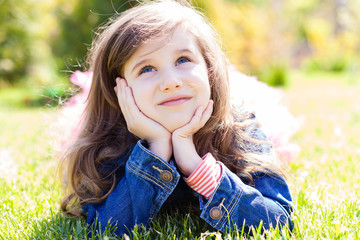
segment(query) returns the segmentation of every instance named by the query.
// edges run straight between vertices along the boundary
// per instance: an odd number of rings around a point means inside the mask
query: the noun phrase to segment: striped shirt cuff
[[[208,152],[203,158],[202,162],[196,169],[188,178],[184,178],[184,180],[193,190],[197,192],[203,196],[208,200],[212,194],[216,187],[216,186],[220,179],[221,175],[221,165],[216,163],[216,161],[212,155]]]

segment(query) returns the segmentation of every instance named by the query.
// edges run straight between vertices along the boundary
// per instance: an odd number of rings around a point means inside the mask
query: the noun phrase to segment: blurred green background
[[[228,54],[232,63],[242,72],[249,75],[256,75],[261,80],[273,86],[283,86],[287,84],[289,71],[296,69],[309,72],[318,71],[344,72],[354,74],[359,73],[360,51],[360,17],[356,10],[360,8],[360,1],[356,0],[236,0],[197,0],[193,3],[201,8],[209,18],[219,32],[224,42],[224,49]],[[0,91],[8,90],[6,95],[2,94],[2,101],[15,102],[31,106],[41,105],[47,101],[64,95],[69,85],[68,79],[71,73],[77,69],[84,70],[84,61],[97,27],[116,12],[120,12],[134,5],[137,1],[113,0],[0,0]],[[17,89],[23,87],[28,88],[23,93]]]
[[[359,225],[360,217],[360,177],[357,170],[360,166],[360,144],[359,140],[360,124],[360,25],[360,0],[198,0],[194,3],[204,11],[219,32],[224,42],[224,49],[235,66],[246,75],[256,75],[259,79],[271,85],[283,88],[286,102],[294,116],[304,116],[304,124],[291,141],[301,147],[300,156],[289,163],[289,184],[297,211],[293,215],[295,230],[290,237],[288,233],[280,238],[274,230],[267,238],[255,235],[253,239],[360,239]],[[114,0],[0,0],[0,213],[0,239],[87,239],[87,226],[80,220],[65,216],[59,209],[59,204],[64,195],[57,171],[59,166],[56,141],[64,136],[64,129],[54,129],[61,118],[63,108],[52,107],[76,92],[68,79],[73,71],[86,69],[84,61],[97,27],[116,12],[120,12],[136,3]],[[155,221],[153,228],[137,236],[140,230],[136,230],[132,239],[151,238],[168,239],[174,231],[180,239],[199,238],[209,227],[201,228],[198,220],[190,221],[180,218],[177,225],[167,219],[165,224]]]

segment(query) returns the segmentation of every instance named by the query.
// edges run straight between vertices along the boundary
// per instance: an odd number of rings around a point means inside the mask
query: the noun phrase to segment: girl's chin
[[[176,130],[187,124],[188,123],[183,123],[185,124],[173,125],[169,126],[165,125],[163,126],[171,133],[172,133]]]
[[[166,117],[164,121],[163,120],[159,121],[161,125],[165,127],[171,133],[180,128],[184,126],[190,122],[194,116],[196,109],[195,107],[195,109],[191,109],[187,111],[178,112],[175,114],[169,115]],[[207,106],[203,107],[203,109]]]
[[[179,119],[175,122],[176,121],[170,122],[171,121],[162,123],[162,124],[168,131],[172,133],[173,132],[177,129],[178,129],[184,126],[189,123],[191,119]],[[170,123],[172,124],[169,124]]]
[[[161,119],[156,119],[156,121],[162,125],[164,127],[171,133],[180,128],[184,126],[189,123],[192,119],[195,113],[196,109],[192,108],[185,111],[181,111],[166,115]]]

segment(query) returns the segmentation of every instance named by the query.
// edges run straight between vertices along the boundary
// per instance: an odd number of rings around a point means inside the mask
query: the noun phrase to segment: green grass
[[[255,231],[252,239],[360,239],[360,143],[359,139],[360,127],[360,77],[337,74],[317,74],[292,73],[290,77],[292,81],[286,89],[286,98],[294,115],[305,117],[304,125],[293,140],[303,148],[299,158],[290,163],[288,182],[295,202],[296,210],[293,216],[295,228],[292,234],[275,229],[262,234]],[[52,120],[57,109],[31,107],[23,107],[19,99],[29,93],[23,89],[0,90],[0,228],[0,239],[88,239],[86,224],[80,220],[64,216],[59,209],[59,203],[63,195],[57,174],[58,162],[54,157],[48,125]],[[134,228],[126,239],[241,239],[248,236],[244,235],[241,230],[228,233],[220,233],[210,227],[194,214],[184,214],[176,213],[172,216],[162,215],[157,217],[149,230],[139,226]],[[116,239],[109,228],[105,233],[98,232],[98,237],[104,239]],[[4,104],[4,99],[11,105]]]

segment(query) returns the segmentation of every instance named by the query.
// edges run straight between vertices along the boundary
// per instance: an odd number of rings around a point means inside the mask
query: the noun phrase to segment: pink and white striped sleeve
[[[216,186],[220,179],[221,175],[221,165],[217,163],[213,156],[209,153],[203,157],[202,162],[196,169],[188,178],[184,178],[185,182],[195,191],[202,195],[208,200],[212,194],[216,187]]]

